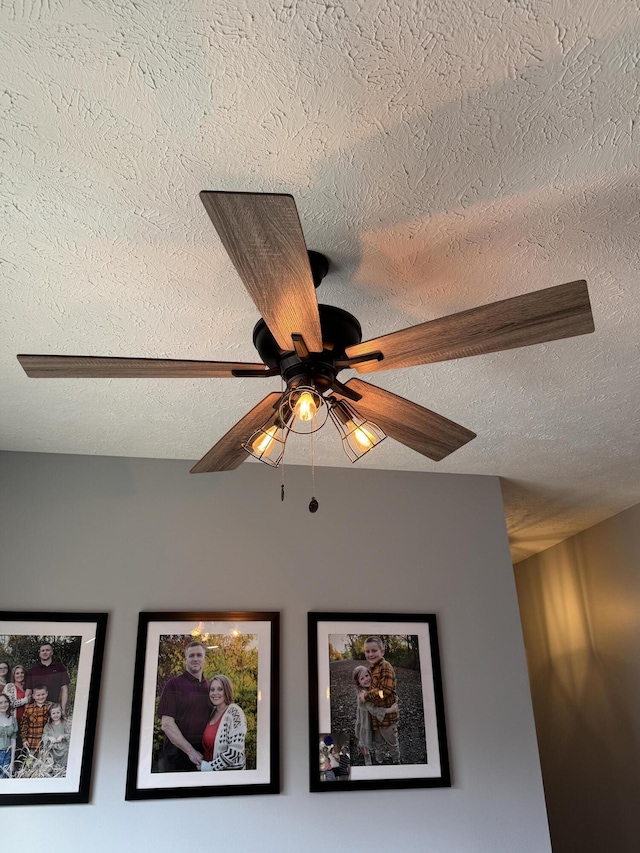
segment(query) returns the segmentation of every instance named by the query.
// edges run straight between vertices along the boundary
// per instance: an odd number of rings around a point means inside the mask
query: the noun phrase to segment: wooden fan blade
[[[200,197],[243,283],[283,352],[292,350],[292,334],[302,335],[310,351],[319,353],[323,349],[317,301],[305,242],[294,199],[288,194],[239,193],[202,191]]]
[[[29,355],[19,354],[17,358],[28,376],[34,378],[196,378],[203,377],[219,378],[234,377],[234,370],[256,370],[271,375],[266,366],[260,363],[218,362],[163,359],[40,355]]]
[[[354,406],[356,411],[379,426],[388,436],[435,461],[439,461],[476,437],[475,433],[448,419],[415,403],[355,378],[347,381],[346,386],[360,394],[361,398]]]
[[[359,373],[367,373],[417,365],[500,351],[594,332],[594,325],[586,282],[576,281],[503,300],[424,323],[349,347],[345,354],[350,358],[375,350],[381,350],[384,360],[355,366]]]
[[[282,396],[280,392],[274,392],[268,395],[227,432],[190,471],[190,473],[200,473],[233,470],[249,458],[249,454],[243,449],[242,444],[250,438],[252,434],[269,419]]]

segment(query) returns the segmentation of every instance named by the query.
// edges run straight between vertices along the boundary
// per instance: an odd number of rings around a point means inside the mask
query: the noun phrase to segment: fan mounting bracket
[[[314,286],[317,289],[328,272],[329,268],[329,259],[323,254],[313,250],[307,250],[307,253],[312,274]]]

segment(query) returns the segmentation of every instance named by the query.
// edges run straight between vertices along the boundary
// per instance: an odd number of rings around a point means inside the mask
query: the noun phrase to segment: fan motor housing
[[[253,332],[253,342],[263,362],[269,367],[278,369],[288,385],[298,385],[310,379],[321,390],[329,387],[336,376],[335,362],[346,358],[346,348],[362,342],[362,329],[357,319],[345,310],[332,306],[320,304],[318,307],[323,344],[322,353],[310,353],[308,358],[300,359],[294,350],[282,351],[263,319],[257,322]]]

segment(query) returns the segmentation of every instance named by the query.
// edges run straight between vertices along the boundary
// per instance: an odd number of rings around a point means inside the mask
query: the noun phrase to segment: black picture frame
[[[309,791],[318,793],[361,790],[451,787],[451,779],[447,743],[444,700],[436,614],[310,612],[308,617],[309,731]],[[369,636],[383,640],[385,661],[388,654],[393,668],[385,668],[385,685],[376,673],[376,683],[366,688],[374,693],[368,706],[359,702],[355,678],[370,679],[369,667],[364,659],[364,642]],[[378,707],[393,702],[393,692],[375,689],[395,683],[397,687],[398,720],[396,734],[392,734],[393,723],[384,726],[389,743],[383,744],[382,733],[374,733],[374,716],[389,712]]]
[[[36,748],[28,749],[17,735],[14,769],[11,778],[0,778],[0,806],[57,804],[80,804],[89,802],[100,688],[108,617],[108,613],[88,613],[13,611],[0,611],[0,660],[10,664],[9,682],[13,668],[25,670],[27,682],[37,688],[37,681],[47,686],[47,696],[64,703],[63,686],[67,686],[63,743],[68,745],[66,756],[57,749],[52,749],[52,739],[45,736]],[[32,714],[38,703],[20,704],[26,696],[19,697],[17,692],[3,684],[1,691],[12,698],[12,714],[23,719],[28,708]],[[47,672],[38,651],[44,645],[51,645],[57,674]],[[65,679],[68,684],[60,686]]]
[[[125,800],[133,800],[259,794],[276,794],[280,792],[279,719],[279,613],[255,611],[142,612],[139,619]],[[167,769],[166,749],[178,754],[165,739],[157,713],[162,692],[170,678],[183,677],[185,669],[184,649],[193,639],[205,645],[205,659],[202,677],[208,679],[220,673],[236,681],[234,703],[242,708],[247,731],[245,744],[246,768],[231,769],[226,772],[199,772],[195,765],[192,771]],[[183,683],[172,682],[172,689],[177,691]],[[184,753],[177,758],[184,761]]]

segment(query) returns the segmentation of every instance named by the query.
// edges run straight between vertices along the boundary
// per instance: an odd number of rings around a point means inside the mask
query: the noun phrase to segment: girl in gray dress
[[[41,745],[41,749],[47,749],[53,757],[55,765],[66,769],[68,759],[71,725],[69,720],[66,719],[62,711],[62,706],[58,703],[53,703],[49,711],[49,718],[44,727]]]
[[[399,709],[397,703],[387,708],[377,706],[370,702],[364,702],[362,698],[371,685],[371,675],[369,669],[363,665],[358,665],[353,672],[353,677],[356,687],[357,695],[355,729],[355,733],[359,749],[363,756],[365,765],[371,765],[374,749],[371,716],[375,716],[380,722],[387,713],[395,712]]]

